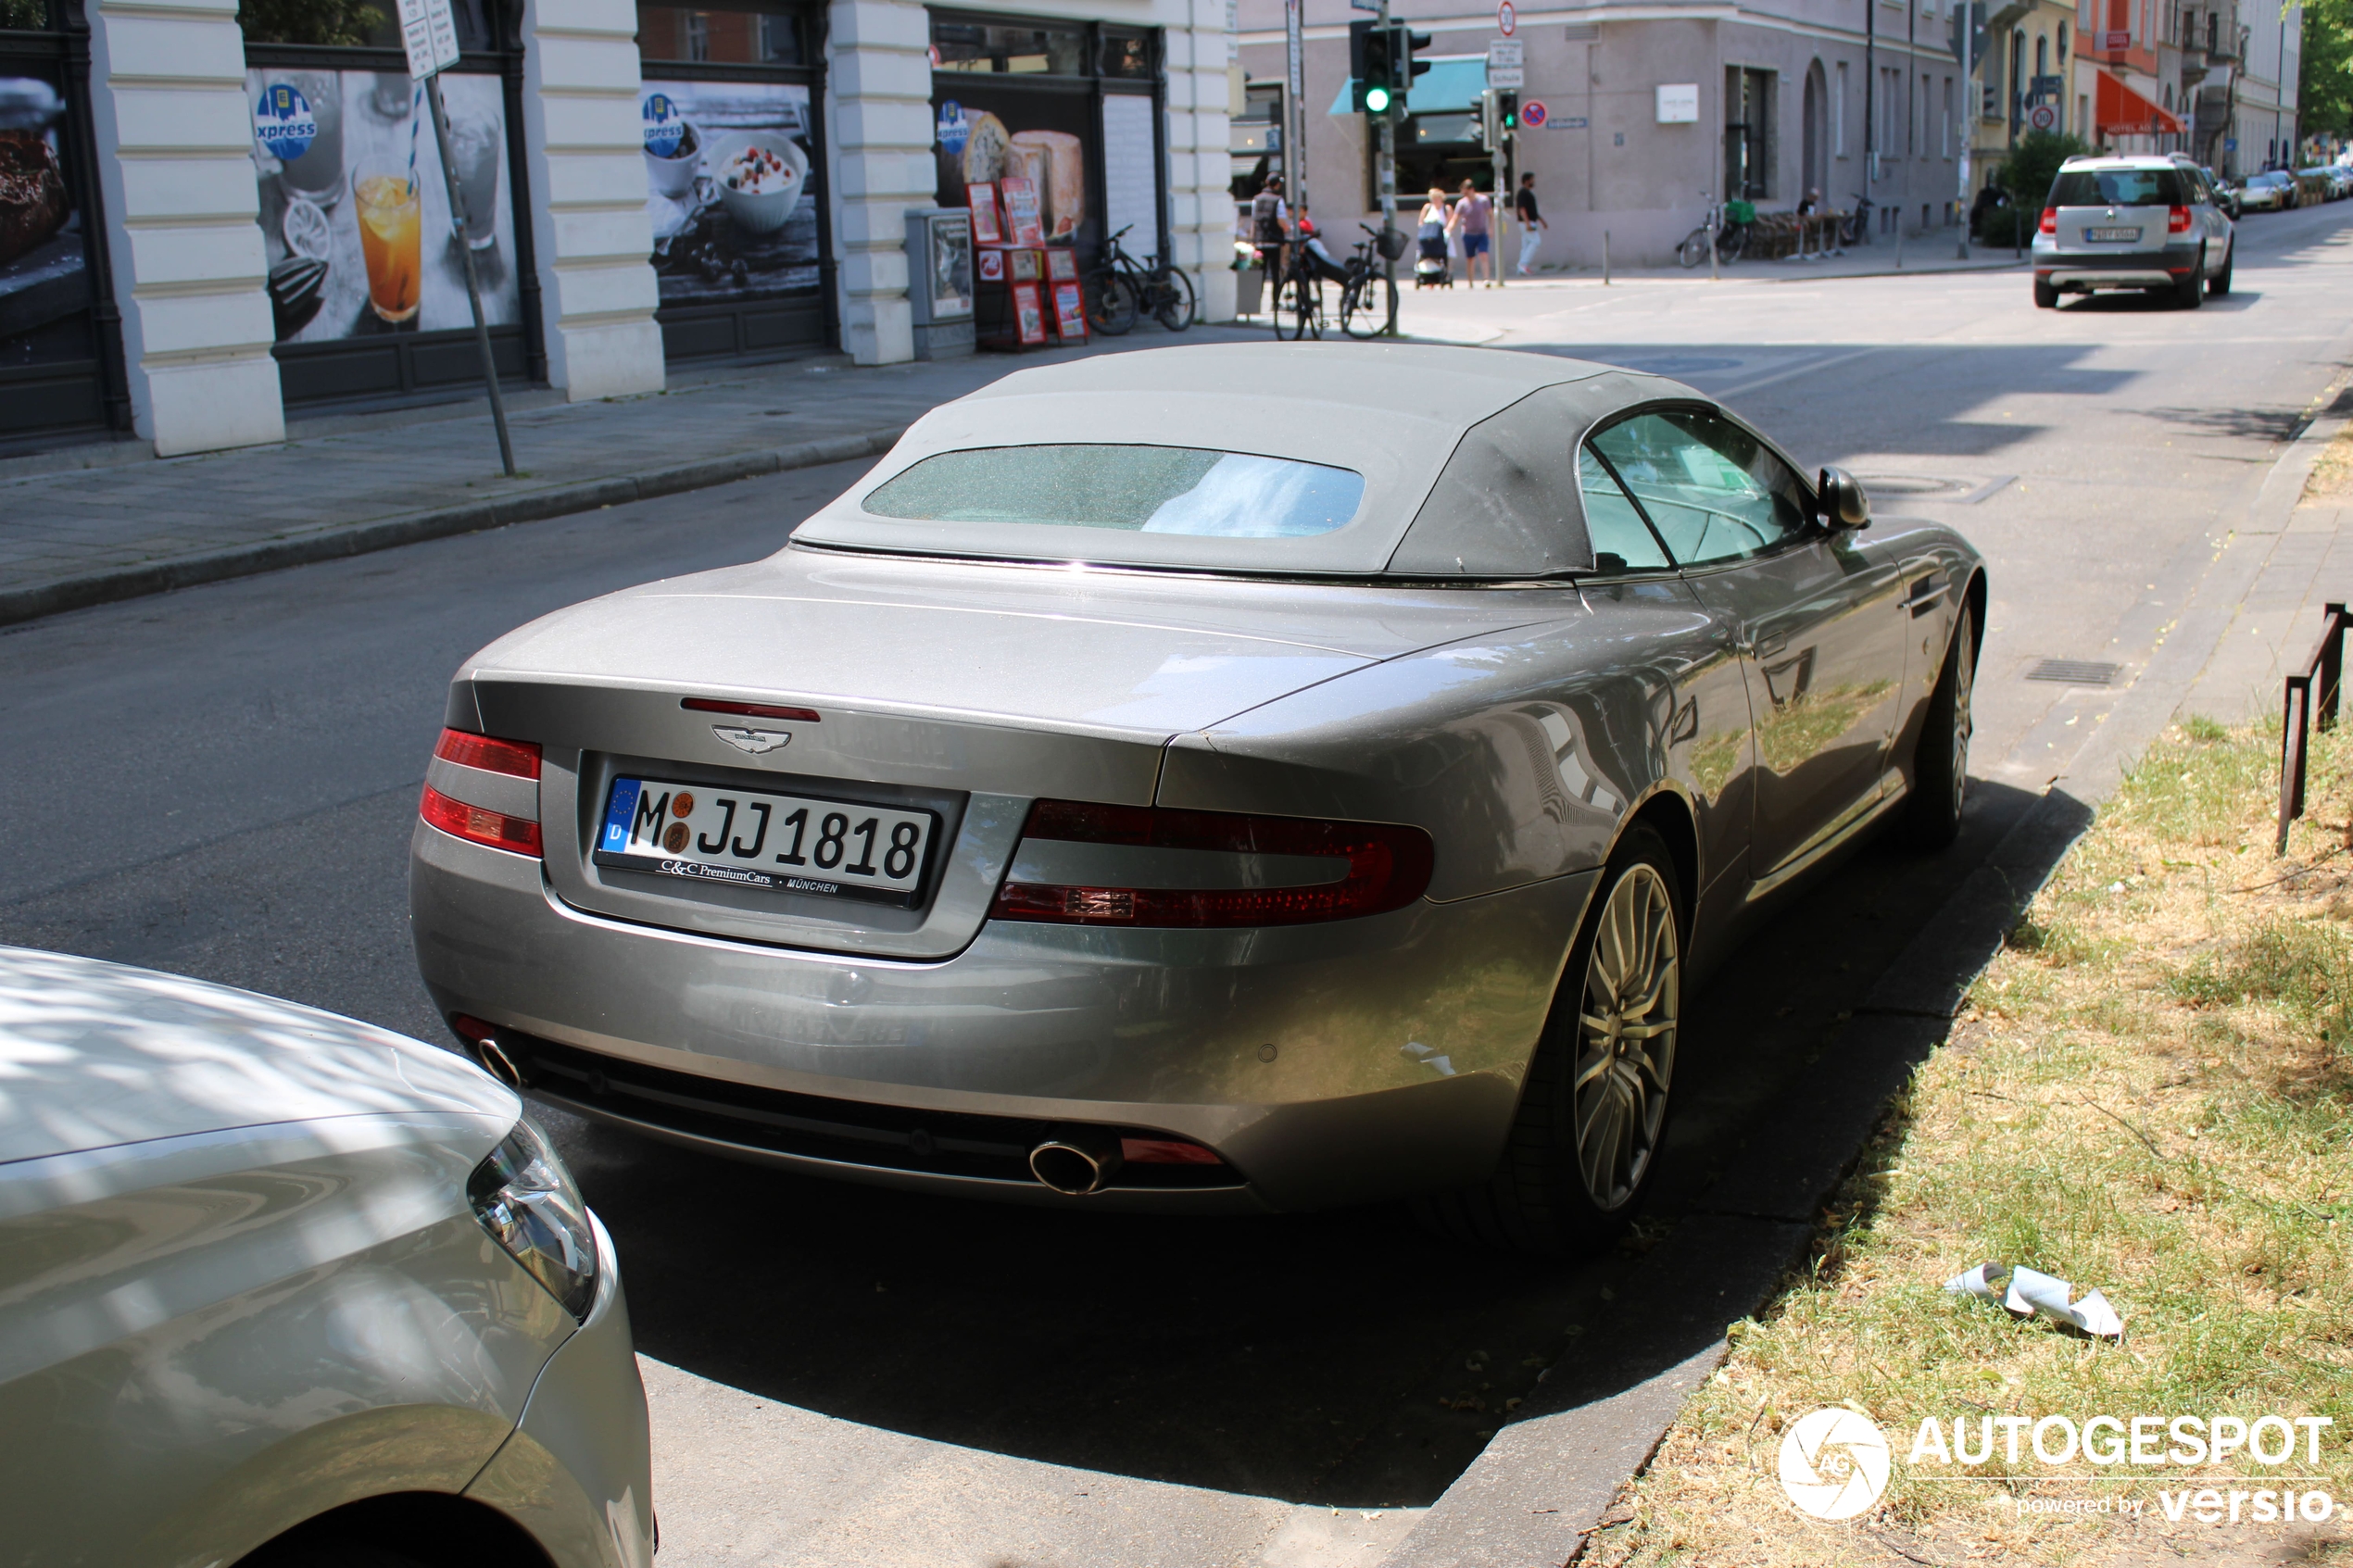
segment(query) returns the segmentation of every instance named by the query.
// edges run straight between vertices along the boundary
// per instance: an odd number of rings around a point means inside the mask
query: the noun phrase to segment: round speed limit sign
[[[2050,132],[2056,129],[2057,122],[2057,110],[2054,106],[2044,104],[2035,106],[2028,111],[2027,119],[2031,128],[2039,132]]]

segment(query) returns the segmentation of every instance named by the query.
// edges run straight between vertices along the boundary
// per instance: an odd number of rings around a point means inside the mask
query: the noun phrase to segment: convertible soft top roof
[[[1265,342],[1114,353],[1018,371],[924,416],[860,483],[799,526],[796,544],[984,558],[1097,562],[1216,571],[1361,576],[1519,578],[1592,568],[1575,478],[1575,445],[1593,423],[1635,403],[1699,395],[1667,379],[1548,355],[1433,345]],[[1345,527],[1308,537],[1240,539],[1010,522],[940,521],[881,517],[862,509],[867,494],[925,458],[954,450],[1059,443],[1111,443],[1205,448],[1345,467],[1365,476],[1365,501]]]

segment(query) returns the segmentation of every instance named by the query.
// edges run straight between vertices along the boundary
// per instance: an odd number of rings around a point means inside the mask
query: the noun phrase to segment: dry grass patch
[[[1968,1480],[1962,1468],[1905,1462],[1921,1420],[2046,1415],[2331,1416],[2318,1464],[2269,1467],[2269,1474],[2320,1474],[2340,1505],[2353,1505],[2353,1166],[2346,1131],[2353,1082],[2353,862],[2345,850],[2353,802],[2353,748],[2345,731],[2317,740],[2306,817],[2283,860],[2270,857],[2277,736],[2193,721],[2153,749],[2031,909],[1977,985],[1949,1041],[1921,1070],[1819,1225],[1811,1260],[1760,1320],[1734,1326],[1730,1358],[1693,1399],[1585,1554],[1586,1562],[1755,1564],[2342,1561],[2353,1524],[2221,1527],[2163,1517],[2158,1487],[2258,1486],[2268,1468],[2243,1456],[2198,1469],[2006,1462],[2000,1450],[1978,1474],[2032,1474],[2028,1481]],[[1894,1478],[1878,1509],[1844,1524],[1798,1515],[1777,1481],[1781,1430],[1809,1410],[1843,1402],[1877,1419],[1895,1450]],[[2127,1325],[2120,1346],[1946,1294],[1943,1282],[1987,1260],[2032,1266],[2105,1293]],[[2139,1499],[2142,1514],[2038,1515],[2022,1499]]]
[[[2325,499],[2353,495],[2353,425],[2349,425],[2330,441],[2309,477],[2304,493],[2304,499]]]

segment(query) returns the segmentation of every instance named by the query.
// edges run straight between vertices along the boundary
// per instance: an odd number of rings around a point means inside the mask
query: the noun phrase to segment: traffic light
[[[1350,26],[1352,107],[1358,112],[1380,115],[1388,113],[1393,99],[1392,33],[1373,21],[1354,21]]]
[[[1519,94],[1516,90],[1500,90],[1497,96],[1499,127],[1502,135],[1507,139],[1515,136],[1517,129]]]
[[[1395,40],[1391,47],[1392,74],[1390,79],[1395,94],[1401,97],[1409,92],[1416,79],[1432,69],[1429,62],[1416,58],[1417,53],[1432,46],[1432,37],[1429,33],[1414,31],[1404,23],[1391,23]]]

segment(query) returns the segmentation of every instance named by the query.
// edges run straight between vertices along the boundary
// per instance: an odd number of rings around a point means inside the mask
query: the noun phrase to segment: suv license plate
[[[2093,242],[2116,242],[2128,243],[2139,241],[2143,231],[2137,227],[2104,227],[2086,229],[2086,240]]]
[[[592,859],[599,866],[769,890],[912,906],[920,893],[937,820],[935,814],[843,801],[623,777],[614,780]]]

